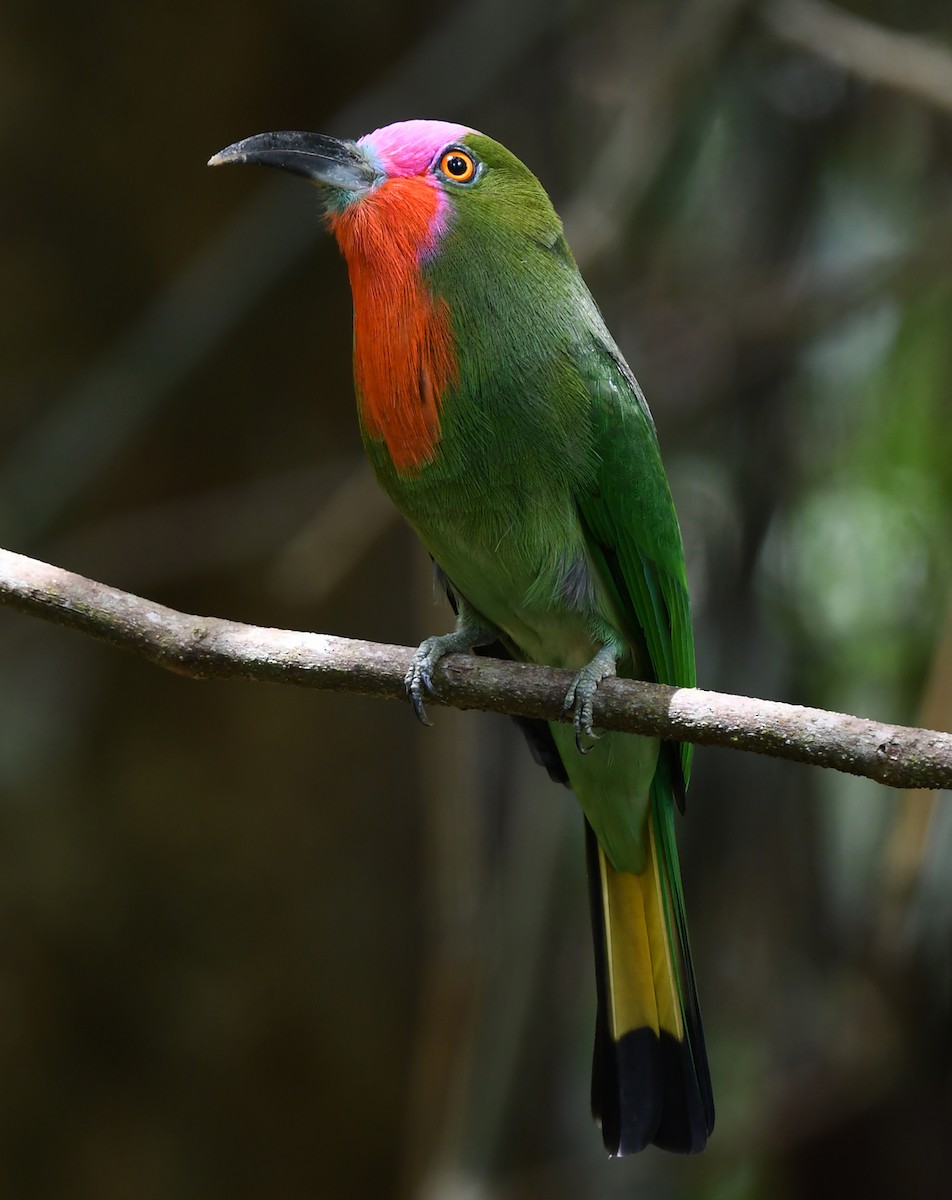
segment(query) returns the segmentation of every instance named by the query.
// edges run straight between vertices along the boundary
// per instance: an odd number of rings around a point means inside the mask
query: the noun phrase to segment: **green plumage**
[[[459,381],[443,398],[438,454],[422,471],[402,474],[393,469],[384,444],[367,439],[367,448],[382,483],[442,568],[454,590],[485,626],[499,630],[512,656],[579,670],[589,662],[602,644],[614,639],[623,650],[618,673],[683,686],[694,685],[694,654],[680,535],[648,407],[580,276],[551,203],[531,173],[505,149],[484,136],[470,135],[465,140],[488,166],[485,185],[453,196],[456,213],[439,249],[423,266],[427,287],[447,302],[458,359]],[[564,751],[563,758],[584,810],[617,868],[636,869],[642,860],[644,820],[657,746],[647,739],[610,735],[590,757]],[[560,750],[573,735],[569,726],[552,726]]]
[[[470,135],[464,141],[487,167],[484,186],[453,194],[454,215],[439,250],[423,266],[427,289],[448,305],[458,360],[458,381],[443,398],[439,452],[420,472],[395,472],[383,445],[367,438],[367,448],[381,481],[443,571],[455,597],[464,633],[482,627],[482,641],[498,636],[512,657],[581,671],[606,644],[616,650],[618,674],[680,686],[695,684],[694,648],[681,538],[652,420],[641,391],[609,334],[564,239],[561,224],[536,179],[508,151],[485,137]],[[550,733],[590,826],[617,872],[645,872],[649,813],[654,799],[667,935],[678,983],[686,1043],[672,1070],[684,1076],[673,1087],[687,1097],[667,1101],[669,1130],[662,1114],[646,1133],[639,1115],[615,1114],[604,1131],[610,1150],[623,1153],[653,1139],[681,1150],[700,1150],[713,1123],[713,1107],[688,946],[671,810],[687,784],[692,748],[686,743],[661,766],[656,740],[608,733],[582,755],[571,726],[553,723]],[[635,1069],[670,1076],[670,1063],[643,1065]],[[594,1098],[605,1128],[604,1109],[627,1101]],[[673,1086],[648,1078],[647,1089]]]
[[[688,942],[672,814],[687,785],[691,750],[616,732],[597,737],[591,728],[593,699],[600,679],[616,673],[684,687],[695,683],[694,649],[680,533],[648,407],[577,270],[557,216],[536,177],[498,142],[441,122],[406,122],[379,130],[356,143],[296,132],[257,135],[223,151],[212,162],[259,162],[295,171],[328,190],[328,218],[349,263],[356,313],[355,357],[374,394],[359,398],[365,444],[378,477],[439,565],[457,615],[456,633],[423,642],[407,680],[418,715],[434,666],[447,653],[476,646],[577,672],[567,703],[575,712],[575,724],[520,722],[534,752],[557,780],[571,783],[585,814],[598,995],[592,1103],[610,1153],[631,1153],[651,1142],[681,1152],[701,1150],[714,1124],[713,1103]]]

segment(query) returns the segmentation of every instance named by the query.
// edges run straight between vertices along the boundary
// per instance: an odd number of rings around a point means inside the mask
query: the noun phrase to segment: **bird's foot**
[[[418,719],[423,725],[430,725],[424,706],[424,694],[436,695],[438,691],[432,679],[435,668],[443,658],[455,653],[471,653],[474,645],[479,643],[481,630],[465,624],[449,634],[429,637],[423,641],[415,653],[410,667],[405,677],[406,692]]]
[[[594,749],[593,745],[583,745],[583,737],[594,743],[601,737],[593,730],[593,704],[598,685],[603,679],[615,676],[617,655],[615,648],[607,645],[602,647],[591,661],[578,672],[564,699],[562,713],[563,718],[574,709],[574,724],[576,745],[580,753],[585,754]]]

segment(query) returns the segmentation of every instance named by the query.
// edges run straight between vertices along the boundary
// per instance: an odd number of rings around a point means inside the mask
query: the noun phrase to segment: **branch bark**
[[[159,666],[190,677],[279,682],[394,699],[404,699],[403,680],[414,651],[409,648],[352,640],[321,634],[267,628],[186,614],[47,564],[0,549],[0,604],[86,633],[134,653]],[[598,687],[595,721],[599,727],[760,753],[861,775],[893,787],[952,788],[952,734],[892,725],[840,713],[695,689],[680,689],[632,680],[608,679]],[[551,720],[562,720],[562,702],[573,673],[548,667],[454,655],[439,666],[434,679],[439,691],[432,703]]]
[[[940,109],[952,110],[952,53],[936,40],[887,28],[821,0],[768,0],[761,9],[762,21],[781,39],[874,83],[888,87]]]

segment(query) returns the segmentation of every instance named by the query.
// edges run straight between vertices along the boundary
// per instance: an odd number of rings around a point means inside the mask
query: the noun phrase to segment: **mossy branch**
[[[0,549],[0,603],[82,632],[133,652],[155,664],[189,677],[267,681],[404,700],[403,680],[413,652],[410,648],[358,641],[321,634],[273,629],[186,614],[41,562]],[[595,700],[597,726],[761,753],[860,775],[894,787],[945,788],[952,786],[952,734],[885,724],[851,715],[695,689],[679,689],[631,680],[613,679],[601,683]],[[539,666],[453,655],[434,674],[439,691],[433,703],[558,721],[572,672]]]

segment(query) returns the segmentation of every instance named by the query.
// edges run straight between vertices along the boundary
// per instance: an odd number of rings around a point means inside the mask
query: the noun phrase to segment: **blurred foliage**
[[[0,15],[0,136],[5,173],[0,224],[0,522],[3,544],[189,611],[406,643],[447,626],[416,543],[365,484],[351,396],[347,283],[306,189],[249,172],[206,173],[209,154],[252,131],[301,127],[353,134],[412,115],[463,120],[511,145],[551,190],[606,318],[649,394],[689,549],[703,685],[952,729],[951,159],[952,115],[916,49],[952,58],[952,18],[939,0],[853,0],[842,8],[897,40],[890,86],[871,81],[861,39],[823,24],[831,8],[805,0],[760,5],[733,0],[420,3],[158,5],[8,2]],[[579,822],[572,800],[535,770],[505,722],[446,712],[425,732],[400,707],[299,691],[192,683],[9,612],[0,621],[0,1192],[20,1197],[566,1197],[935,1197],[945,1189],[952,1104],[952,824],[946,798],[898,797],[870,783],[736,754],[700,752],[682,841],[686,887],[720,1116],[709,1151],[688,1162],[657,1153],[606,1163],[586,1109],[593,996]],[[815,49],[784,39],[780,10],[815,23]]]

